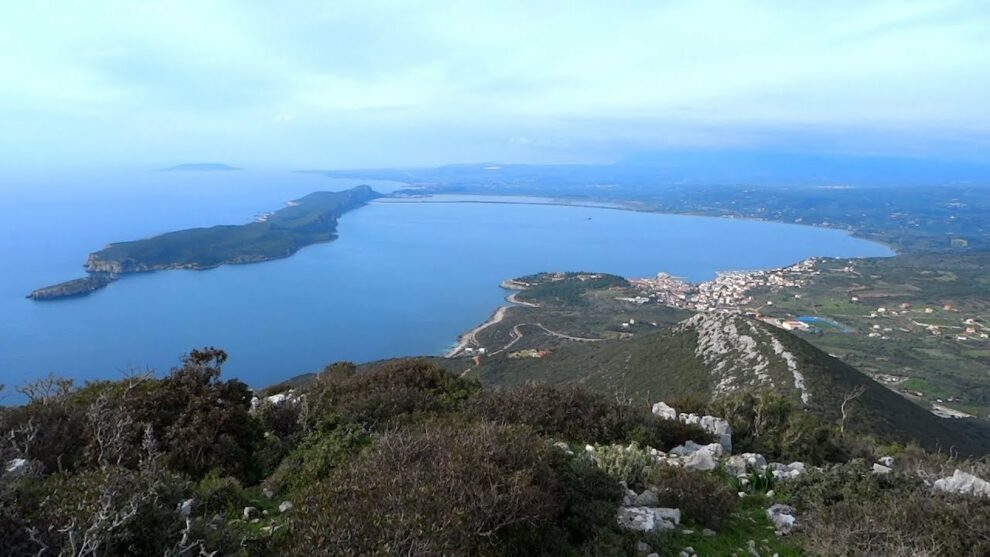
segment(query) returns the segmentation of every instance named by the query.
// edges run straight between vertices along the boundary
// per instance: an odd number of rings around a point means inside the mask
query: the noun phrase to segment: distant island
[[[238,171],[243,169],[220,163],[186,163],[162,169],[162,171]]]
[[[342,192],[315,192],[290,203],[284,208],[258,218],[255,222],[241,225],[224,225],[171,232],[147,239],[110,244],[102,250],[90,254],[85,267],[89,276],[37,289],[27,296],[34,300],[48,300],[85,295],[106,286],[121,275],[171,269],[210,269],[226,264],[239,264],[260,262],[288,257],[307,245],[335,240],[338,217],[382,195],[367,186],[359,186]]]

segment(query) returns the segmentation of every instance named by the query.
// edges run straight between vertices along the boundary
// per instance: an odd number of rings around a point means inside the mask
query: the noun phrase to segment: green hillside
[[[856,393],[858,386],[866,390],[849,405],[856,409],[850,413],[846,426],[859,432],[902,441],[915,440],[930,448],[950,449],[968,454],[990,453],[990,432],[973,420],[952,420],[940,418],[877,383],[859,371],[793,335],[763,323],[738,316],[699,314],[673,328],[624,340],[568,344],[541,358],[512,358],[498,356],[482,360],[472,371],[484,384],[513,385],[535,380],[555,385],[575,384],[609,393],[617,392],[638,400],[653,401],[682,397],[714,398],[743,390],[770,389],[786,396],[812,413],[831,422],[839,419],[843,399]],[[804,387],[797,387],[795,371]]]

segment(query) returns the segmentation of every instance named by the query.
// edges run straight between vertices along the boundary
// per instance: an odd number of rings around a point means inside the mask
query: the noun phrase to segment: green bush
[[[577,387],[558,388],[540,384],[529,384],[512,388],[482,391],[472,398],[466,410],[468,415],[498,423],[527,425],[545,435],[583,443],[617,443],[633,441],[662,450],[667,450],[690,439],[700,442],[709,442],[710,436],[698,427],[656,417],[646,407],[638,407]]]
[[[216,514],[226,514],[240,510],[246,505],[247,499],[240,481],[232,477],[219,477],[212,474],[200,480],[195,491],[196,512],[200,515],[210,517]]]
[[[661,506],[681,509],[685,521],[706,527],[717,528],[735,511],[738,499],[737,493],[719,476],[712,473],[688,470],[678,467],[661,464],[647,469],[643,482],[647,487],[656,491]]]
[[[594,446],[592,451],[586,451],[578,458],[587,460],[616,480],[622,482],[631,487],[640,485],[646,473],[654,463],[654,459],[649,450],[640,448],[637,444],[633,443],[627,446],[617,445],[600,445]]]
[[[423,360],[403,360],[384,364],[360,373],[346,373],[330,368],[319,376],[309,391],[302,417],[304,429],[310,431],[335,428],[342,422],[356,422],[370,429],[379,429],[417,415],[444,413],[459,410],[465,400],[479,388],[476,383],[461,379]]]
[[[847,454],[834,426],[816,418],[796,407],[792,401],[780,395],[768,391],[758,392],[745,391],[717,399],[710,404],[710,413],[729,420],[733,433],[733,449],[737,452],[758,452],[773,460],[800,461],[816,464],[827,462],[841,462],[847,459]]]

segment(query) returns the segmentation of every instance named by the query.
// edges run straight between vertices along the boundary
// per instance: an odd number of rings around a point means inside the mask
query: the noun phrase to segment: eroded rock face
[[[766,510],[766,516],[774,526],[778,535],[783,535],[791,533],[796,525],[796,519],[794,515],[794,509],[788,505],[780,504],[775,504]]]
[[[959,494],[983,497],[990,497],[990,482],[969,473],[956,469],[951,477],[943,478],[935,481],[933,486],[935,491],[939,492]]]

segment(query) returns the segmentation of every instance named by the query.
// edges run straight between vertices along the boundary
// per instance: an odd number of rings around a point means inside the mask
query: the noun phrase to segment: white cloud
[[[802,133],[848,134],[851,147],[863,136],[914,135],[923,152],[926,137],[987,136],[990,128],[990,7],[982,1],[783,2],[697,1],[598,3],[565,1],[491,2],[195,2],[190,0],[141,3],[118,1],[60,3],[12,3],[0,19],[0,143],[12,160],[43,151],[47,160],[81,157],[116,162],[122,155],[150,161],[201,159],[222,142],[243,159],[298,166],[443,162],[444,154],[489,160],[503,156],[543,157],[552,151],[579,159],[595,148],[607,152],[684,144],[730,144]]]

